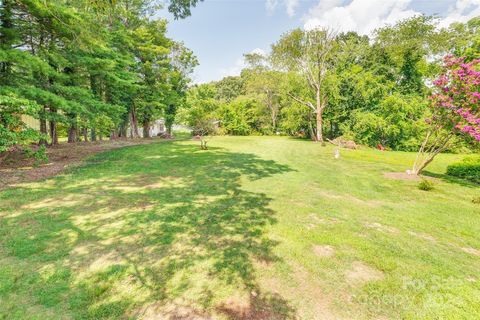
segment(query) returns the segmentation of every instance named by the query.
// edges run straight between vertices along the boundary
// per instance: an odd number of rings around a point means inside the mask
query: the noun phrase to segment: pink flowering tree
[[[432,83],[435,87],[434,93],[430,96],[432,112],[431,116],[427,121],[429,128],[425,139],[422,144],[413,167],[412,174],[419,174],[428,164],[432,162],[435,156],[446,149],[452,141],[454,136],[462,134],[480,142],[480,59],[466,63],[464,57],[456,57],[452,55],[447,55],[444,60],[443,73]]]

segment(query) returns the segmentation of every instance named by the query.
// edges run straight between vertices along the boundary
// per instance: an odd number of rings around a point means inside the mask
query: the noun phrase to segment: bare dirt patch
[[[400,180],[407,180],[420,181],[422,177],[418,175],[410,174],[405,173],[407,172],[385,172],[384,175],[384,177],[391,179]]]
[[[461,250],[465,252],[473,255],[480,256],[480,250],[474,248],[468,247],[462,247]]]
[[[399,232],[400,231],[396,228],[390,226],[386,226],[376,222],[374,223],[366,223],[365,225],[367,228],[374,229],[378,231],[385,232],[385,233],[398,234]]]
[[[419,181],[423,179],[429,180],[433,182],[438,180],[438,179],[431,177],[429,177],[422,175],[409,174],[405,172],[385,172],[383,177],[396,180],[402,180]]]
[[[411,231],[409,231],[409,234],[419,238],[425,240],[432,242],[434,242],[437,240],[434,237],[428,234],[424,233],[419,233]]]
[[[335,250],[332,246],[328,245],[316,245],[313,247],[313,251],[316,256],[321,257],[331,257],[335,255]]]
[[[347,271],[345,275],[348,282],[354,284],[361,284],[372,281],[376,281],[384,279],[384,274],[380,271],[360,261],[354,261],[351,269]]]
[[[48,163],[35,167],[33,159],[25,157],[24,153],[20,150],[14,151],[7,155],[0,164],[0,190],[14,185],[20,183],[35,181],[50,177],[58,174],[62,172],[68,167],[78,165],[86,158],[97,153],[127,146],[143,144],[148,144],[154,142],[161,141],[161,138],[150,138],[148,139],[112,140],[95,142],[63,143],[47,148]]]
[[[296,319],[294,310],[279,294],[260,294],[255,291],[252,291],[249,298],[249,301],[244,301],[240,302],[232,299],[217,307],[217,312],[228,317],[228,319],[237,320],[257,320],[270,319],[274,320],[287,319]]]
[[[191,307],[184,306],[172,304],[153,303],[153,304],[141,309],[135,313],[135,317],[144,320],[209,320],[213,318],[204,312],[195,309]]]

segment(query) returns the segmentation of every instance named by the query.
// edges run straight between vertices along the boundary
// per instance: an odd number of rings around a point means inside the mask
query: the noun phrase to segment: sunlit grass
[[[340,160],[333,159],[334,147],[281,137],[215,137],[209,142],[210,150],[201,152],[197,142],[180,141],[123,148],[98,155],[81,167],[49,180],[22,185],[0,192],[0,319],[116,319],[120,318],[197,319],[369,319],[373,318],[400,319],[468,319],[480,314],[480,206],[471,202],[480,192],[477,185],[444,176],[446,165],[463,157],[459,155],[441,155],[426,172],[434,178],[435,189],[427,192],[417,189],[418,181],[393,180],[385,177],[384,172],[403,172],[411,167],[415,154],[369,150],[341,150]]]

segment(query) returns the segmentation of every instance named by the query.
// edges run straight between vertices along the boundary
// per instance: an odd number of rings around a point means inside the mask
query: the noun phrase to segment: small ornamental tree
[[[432,115],[427,121],[429,128],[425,139],[420,149],[413,167],[413,174],[419,174],[434,158],[438,154],[446,149],[454,136],[458,134],[469,136],[477,142],[480,142],[480,58],[467,63],[465,61],[465,57],[456,57],[452,55],[447,55],[444,60],[443,73],[432,83],[435,87],[435,91],[429,98],[431,101]]]

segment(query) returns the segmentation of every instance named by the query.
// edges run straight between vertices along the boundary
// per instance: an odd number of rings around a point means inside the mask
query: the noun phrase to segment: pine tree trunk
[[[42,145],[47,145],[47,141],[45,138],[45,137],[48,133],[47,132],[47,123],[46,119],[42,119],[42,118],[38,121],[40,121],[40,132],[42,136],[40,139],[39,144]]]
[[[58,145],[58,137],[57,128],[56,124],[57,124],[55,120],[51,120],[49,123],[50,128],[49,132],[50,130],[51,145]],[[56,108],[50,107],[50,112],[55,115],[57,112]]]
[[[75,125],[73,124],[69,127],[68,134],[68,143],[73,143],[77,141],[77,129]]]
[[[56,122],[54,121],[50,121],[49,124],[50,133],[51,145],[57,145],[58,143],[58,137],[57,133]]]
[[[91,132],[91,141],[93,142],[97,140],[97,137],[95,128],[92,128],[90,134]]]
[[[39,120],[40,124],[40,132],[42,136],[39,141],[39,145],[47,145],[47,141],[45,138],[47,135],[47,122],[45,118],[46,110],[47,109],[44,105],[43,114],[42,113],[41,116]]]
[[[0,9],[0,26],[2,30],[0,34],[0,49],[10,50],[14,41],[13,30],[13,9],[15,4],[15,0],[3,0]],[[0,83],[4,84],[8,84],[10,78],[11,68],[11,62],[7,61],[0,61]]]
[[[86,127],[85,127],[82,129],[83,133],[83,137],[85,142],[88,142],[88,131]]]

